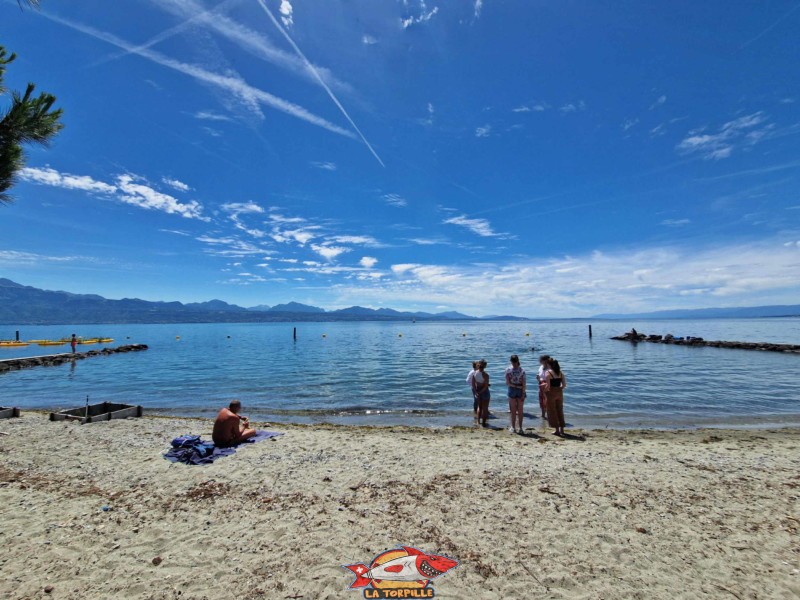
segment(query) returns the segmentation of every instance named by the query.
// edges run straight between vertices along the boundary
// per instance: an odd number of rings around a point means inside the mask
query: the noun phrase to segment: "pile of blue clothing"
[[[172,449],[164,454],[164,458],[171,462],[179,462],[191,465],[200,465],[211,464],[219,458],[236,453],[236,447],[217,447],[213,442],[203,441],[199,435],[183,435],[171,440]],[[258,431],[255,436],[241,443],[254,443],[282,435],[282,432]]]

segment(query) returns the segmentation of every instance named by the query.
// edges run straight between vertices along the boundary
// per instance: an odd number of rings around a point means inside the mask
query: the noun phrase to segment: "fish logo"
[[[364,589],[364,598],[434,598],[434,589],[429,586],[430,581],[439,577],[459,565],[459,562],[448,557],[425,553],[413,547],[403,546],[396,549],[385,551],[374,558],[369,566],[361,563],[343,566],[356,576],[349,589]]]

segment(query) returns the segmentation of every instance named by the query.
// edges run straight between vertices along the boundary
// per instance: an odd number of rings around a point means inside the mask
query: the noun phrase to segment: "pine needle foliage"
[[[8,203],[13,198],[7,193],[16,181],[17,175],[24,165],[24,152],[23,145],[28,144],[48,145],[50,141],[63,127],[61,120],[63,109],[52,109],[57,97],[47,93],[34,94],[35,85],[29,82],[24,93],[12,92],[10,104],[4,112],[0,112],[0,203]],[[16,59],[16,54],[9,55],[4,47],[0,46],[0,97],[8,95],[3,83],[7,66]],[[32,1],[28,4],[37,4]]]

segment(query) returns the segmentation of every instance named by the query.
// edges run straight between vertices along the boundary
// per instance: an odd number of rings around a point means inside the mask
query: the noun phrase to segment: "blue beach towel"
[[[210,464],[222,457],[236,453],[236,447],[216,447],[213,442],[205,442],[199,436],[185,435],[174,439],[172,443],[173,448],[163,455],[165,459],[173,463],[178,462],[190,465],[203,465]],[[284,433],[259,430],[254,437],[244,441],[238,445],[254,443],[282,435]]]

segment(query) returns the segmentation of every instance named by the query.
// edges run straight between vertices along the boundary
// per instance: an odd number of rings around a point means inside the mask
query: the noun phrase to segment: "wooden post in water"
[[[592,336],[592,326],[590,323],[588,327],[589,333],[589,337],[591,340]]]
[[[297,329],[295,326],[293,329],[293,340],[296,341],[297,337]]]
[[[20,333],[17,329],[16,334],[16,341],[19,342],[20,340]]]

